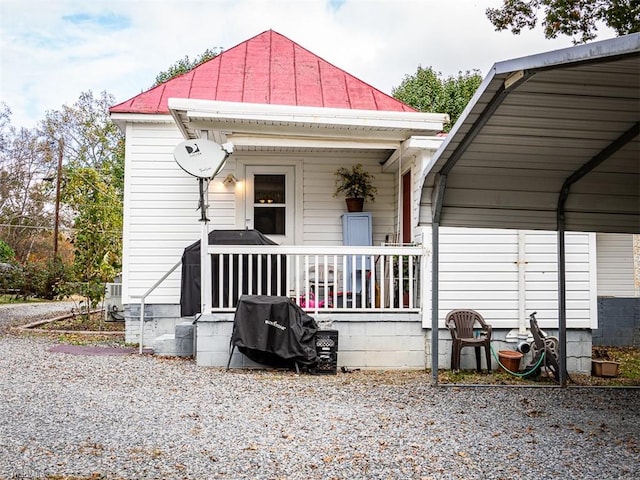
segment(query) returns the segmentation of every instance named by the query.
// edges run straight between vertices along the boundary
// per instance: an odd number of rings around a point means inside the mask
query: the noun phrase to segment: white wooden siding
[[[469,308],[479,311],[496,328],[515,328],[518,324],[519,301],[518,284],[518,230],[506,230],[448,228],[442,227],[440,231],[440,294],[439,317],[442,321],[449,310],[460,308]],[[557,279],[557,235],[553,232],[528,232],[525,237],[525,312],[537,311],[541,327],[557,327],[558,288]],[[589,328],[595,320],[595,287],[590,268],[592,249],[589,234],[569,233],[566,242],[567,298],[567,326],[574,328]]]
[[[393,233],[395,229],[394,222],[396,206],[394,182],[397,177],[393,174],[383,173],[377,160],[358,157],[337,157],[334,153],[329,161],[325,156],[308,156],[304,158],[303,200],[304,209],[303,228],[303,245],[342,245],[342,225],[341,215],[347,211],[345,201],[343,196],[334,197],[335,185],[334,171],[340,166],[348,167],[356,163],[362,163],[366,170],[375,175],[374,183],[378,191],[375,202],[365,202],[365,210],[372,212],[373,236],[373,245],[379,245],[385,241],[386,235]]]
[[[597,260],[598,296],[626,297],[632,297],[636,296],[634,281],[633,234],[621,234],[599,233],[596,234],[597,250]]]
[[[142,295],[177,262],[181,259],[184,248],[200,239],[200,212],[196,210],[199,196],[197,180],[184,172],[174,161],[173,152],[176,145],[184,140],[173,123],[149,125],[128,124],[126,142],[124,223],[123,242],[123,303],[137,303],[133,297]],[[211,228],[235,228],[235,206],[233,189],[222,184],[222,178],[234,168],[231,162],[211,184],[209,190],[210,203],[216,207],[210,209]],[[179,268],[147,299],[147,303],[178,304],[180,295],[180,273]]]
[[[174,147],[184,140],[175,125],[168,124],[129,124],[127,129],[125,203],[125,224],[123,244],[123,303],[138,302],[134,297],[142,295],[181,258],[184,248],[200,239],[197,180],[182,171],[173,158]],[[224,185],[222,181],[229,172],[242,178],[244,165],[302,162],[303,179],[296,179],[302,188],[295,188],[302,198],[301,244],[310,245],[342,245],[341,214],[347,212],[343,196],[333,197],[335,186],[334,172],[338,166],[348,166],[360,162],[375,176],[374,182],[378,190],[377,201],[365,203],[366,210],[373,212],[373,242],[375,246],[385,241],[386,236],[395,231],[394,221],[397,207],[395,194],[397,178],[395,173],[383,173],[378,159],[361,154],[350,155],[333,153],[327,154],[272,154],[237,152],[229,158],[224,169],[209,185],[209,215],[211,229],[227,229],[244,228],[242,184],[236,187]],[[179,304],[180,290],[180,269],[178,269],[147,299],[147,303]]]

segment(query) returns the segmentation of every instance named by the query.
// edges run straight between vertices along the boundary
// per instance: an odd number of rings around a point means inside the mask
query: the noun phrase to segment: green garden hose
[[[490,345],[492,353],[499,366],[503,368],[506,372],[512,375],[519,377],[523,377],[530,376],[532,372],[536,370],[541,364],[544,359],[546,351],[543,350],[539,360],[535,366],[528,371],[523,373],[514,372],[506,368],[500,361],[492,345]]]

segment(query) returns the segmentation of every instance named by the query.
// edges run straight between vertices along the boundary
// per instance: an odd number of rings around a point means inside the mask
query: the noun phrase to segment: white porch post
[[[212,308],[211,261],[210,255],[208,253],[208,235],[209,231],[208,226],[209,220],[207,216],[208,206],[208,181],[201,178],[199,180],[200,185],[201,213],[200,266],[200,308],[201,314],[210,313]]]
[[[201,275],[200,281],[201,287],[201,314],[209,313],[212,307],[211,284],[211,259],[208,253],[208,221],[203,221],[201,225],[200,258],[200,263],[201,267],[200,271]]]

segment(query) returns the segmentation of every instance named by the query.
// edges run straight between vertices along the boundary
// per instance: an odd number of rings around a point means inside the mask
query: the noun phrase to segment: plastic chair
[[[453,310],[446,315],[445,323],[450,332],[453,341],[451,357],[451,370],[460,370],[460,358],[462,348],[470,346],[475,348],[476,366],[479,373],[481,369],[480,349],[484,346],[488,373],[491,373],[490,343],[491,339],[492,329],[491,325],[487,324],[482,316],[477,312],[473,310]]]
[[[318,271],[316,276],[315,265],[310,266],[308,270],[308,278],[311,291],[323,304],[328,302],[330,305],[332,302],[334,289],[337,281],[339,281],[339,277],[336,273],[333,266],[321,264],[318,267]],[[324,298],[324,288],[326,284],[327,290],[327,298]],[[325,267],[327,276],[325,277]]]

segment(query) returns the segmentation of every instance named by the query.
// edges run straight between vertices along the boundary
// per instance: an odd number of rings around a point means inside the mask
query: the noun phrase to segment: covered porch
[[[241,295],[267,295],[289,297],[315,318],[323,328],[337,328],[341,333],[340,364],[369,368],[424,368],[426,364],[424,323],[428,317],[429,284],[422,281],[429,266],[429,250],[424,246],[422,230],[417,227],[417,180],[427,160],[443,141],[439,134],[447,115],[412,112],[393,112],[251,104],[171,98],[167,105],[183,139],[209,139],[221,143],[231,142],[234,150],[218,177],[210,181],[208,196],[211,223],[201,228],[201,242],[215,229],[258,229],[257,212],[269,208],[282,208],[283,232],[266,232],[275,245],[209,245],[202,264],[211,269],[201,280],[205,293],[197,311],[196,356],[199,365],[226,366],[235,309]],[[363,212],[369,216],[371,230],[367,242],[348,245],[344,237],[345,199],[331,199],[336,168],[361,162],[376,176],[379,198]],[[139,315],[139,327],[127,329],[142,334],[143,342],[171,331],[175,323],[190,318],[176,313],[176,305],[158,304],[160,288],[143,294],[141,309],[130,303],[131,316]],[[260,203],[258,180],[277,176],[282,180],[284,194],[271,203]],[[166,275],[168,284],[175,283],[180,265]],[[163,316],[166,320],[150,320]]]

